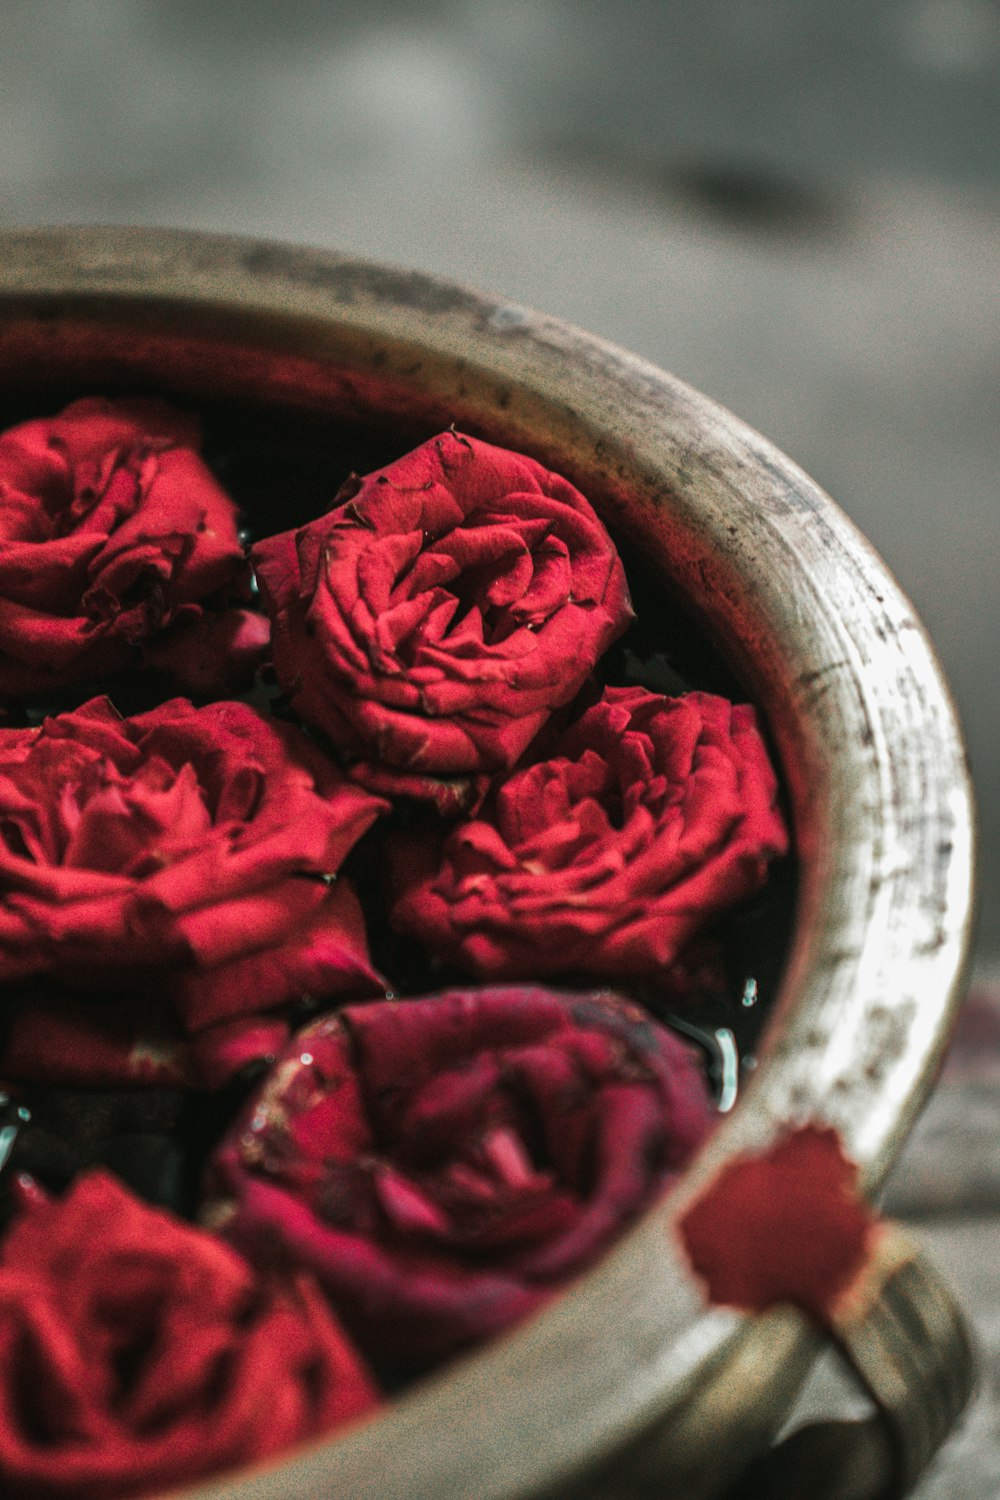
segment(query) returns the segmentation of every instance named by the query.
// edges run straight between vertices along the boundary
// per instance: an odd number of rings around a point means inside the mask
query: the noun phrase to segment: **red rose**
[[[300,529],[261,542],[251,551],[265,603],[273,618],[275,667],[298,712],[357,762],[352,773],[376,790],[421,797],[453,811],[480,798],[492,773],[512,765],[555,708],[573,697],[600,656],[630,622],[631,610],[620,560],[604,528],[579,491],[529,458],[453,433],[445,433],[377,473],[347,483],[332,511]]]
[[[120,717],[107,700],[94,700],[77,711],[47,720],[40,728],[0,732],[0,981],[44,975],[78,990],[127,992],[164,997],[188,1033],[279,1005],[302,994],[367,996],[385,989],[369,964],[361,914],[352,890],[334,875],[345,856],[385,805],[346,779],[304,735],[237,702],[220,702],[198,709],[178,699],[131,719]]]
[[[703,692],[670,699],[634,687],[609,689],[551,748],[549,758],[515,772],[499,784],[480,818],[452,829],[442,848],[411,839],[398,845],[397,873],[401,895],[393,913],[394,924],[472,972],[490,978],[578,973],[648,978],[672,964],[686,941],[715,916],[762,887],[769,861],[787,849],[787,834],[776,804],[777,783],[752,709]]]
[[[214,1237],[141,1203],[109,1176],[98,1172],[81,1177],[63,1200],[33,1202],[15,1221],[0,1248],[0,1343],[7,1354],[0,1379],[0,1471],[6,1492],[31,1500],[98,1500],[184,1484],[227,1467],[256,1460],[364,1414],[379,1400],[374,1384],[311,1282],[303,1275],[283,1285],[257,1275],[232,1249]]]
[[[203,602],[242,584],[246,565],[237,534],[236,509],[196,453],[197,425],[160,402],[90,400],[76,401],[57,417],[27,422],[0,435],[0,695],[37,694],[126,666],[137,657],[136,647],[156,639],[159,664],[171,670],[173,649],[181,651],[180,677],[191,648],[184,644],[185,627],[195,628],[203,618]],[[249,646],[250,628],[229,628],[239,649]],[[259,655],[259,629],[251,649]]]
[[[712,1112],[700,1072],[685,1046],[636,1006],[607,994],[563,994],[529,987],[448,993],[416,1000],[349,1007],[306,1028],[273,1070],[263,1091],[220,1149],[215,1161],[213,1222],[253,1260],[283,1260],[312,1269],[372,1363],[395,1374],[420,1368],[497,1332],[534,1309],[557,1287],[592,1261],[673,1178],[711,1126]]]

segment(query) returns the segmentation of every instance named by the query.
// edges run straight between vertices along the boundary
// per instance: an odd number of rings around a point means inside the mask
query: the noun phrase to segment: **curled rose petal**
[[[670,699],[639,688],[611,688],[548,748],[548,757],[517,770],[499,783],[477,819],[457,825],[442,845],[409,835],[396,840],[394,864],[398,898],[392,914],[393,925],[469,971],[488,979],[578,973],[648,978],[669,968],[690,938],[716,916],[762,887],[769,862],[786,851],[788,839],[777,803],[777,782],[752,708],[701,692]]]
[[[210,1218],[249,1258],[310,1267],[373,1365],[394,1374],[422,1368],[519,1320],[600,1253],[620,1230],[667,1186],[711,1126],[712,1110],[698,1066],[685,1046],[635,1005],[606,993],[572,994],[529,987],[452,991],[418,1000],[349,1007],[301,1031],[220,1149],[210,1172]]]
[[[297,530],[261,542],[251,550],[264,602],[274,621],[274,668],[304,720],[325,730],[372,789],[429,800],[448,813],[481,800],[489,774],[512,765],[555,708],[572,699],[602,653],[622,632],[632,616],[623,571],[613,544],[587,501],[573,486],[527,457],[449,431],[375,474],[348,482],[331,512]]]
[[[159,1210],[148,1208],[103,1172],[81,1177],[64,1199],[48,1201],[38,1194],[13,1223],[0,1248],[0,1341],[10,1354],[0,1378],[0,1469],[8,1490],[27,1500],[102,1500],[180,1485],[225,1468],[259,1459],[361,1416],[375,1406],[379,1396],[370,1376],[308,1277],[281,1282],[257,1275],[229,1246]]]
[[[219,702],[197,709],[181,698],[128,720],[102,699],[47,721],[37,730],[0,730],[0,980],[46,977],[85,996],[134,994],[163,1001],[185,1034],[274,1008],[305,994],[358,997],[384,992],[384,984],[370,965],[360,907],[338,866],[385,805],[342,775],[303,734],[238,702]]]
[[[246,588],[246,564],[237,533],[236,508],[197,454],[197,423],[161,402],[87,399],[73,404],[56,417],[29,421],[0,435],[0,695],[37,695],[138,662],[143,647],[176,621],[197,622],[206,601],[214,606]]]

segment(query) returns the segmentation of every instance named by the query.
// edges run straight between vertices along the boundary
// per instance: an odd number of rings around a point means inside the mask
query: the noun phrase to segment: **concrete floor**
[[[1000,11],[991,0],[751,0],[737,7],[705,0],[424,0],[407,6],[376,0],[360,12],[307,0],[6,0],[0,27],[0,224],[83,222],[173,224],[313,243],[438,273],[555,312],[650,358],[707,391],[765,432],[820,481],[866,532],[910,594],[937,644],[966,725],[982,813],[982,898],[976,962],[987,1003],[1000,1005],[1000,818],[997,569],[1000,553],[996,475],[1000,473],[997,141],[1000,137]],[[897,1176],[898,1199],[964,1292],[987,1352],[988,1381],[967,1429],[919,1491],[923,1500],[1000,1495],[998,1173],[995,1163],[999,1039],[979,1080],[950,1074]],[[975,1163],[980,1178],[939,1202],[959,1163]]]

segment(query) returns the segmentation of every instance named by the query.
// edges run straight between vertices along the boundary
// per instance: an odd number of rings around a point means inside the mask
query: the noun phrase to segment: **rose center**
[[[410,568],[397,577],[392,602],[408,626],[395,642],[398,656],[416,660],[422,647],[451,641],[460,650],[469,633],[469,619],[480,621],[476,634],[480,645],[499,646],[521,629],[535,630],[566,602],[572,584],[567,545],[550,532],[549,522],[536,521],[517,524],[489,513],[473,513],[464,524],[427,543]],[[432,600],[431,607],[415,621],[403,613],[418,598]]]
[[[177,861],[199,843],[212,826],[212,817],[193,767],[187,764],[178,771],[156,757],[141,767],[132,777],[123,777],[105,762],[95,767],[89,780],[65,788],[59,805],[66,837],[62,860],[63,865],[140,878]]]
[[[59,537],[82,532],[94,532],[108,536],[135,511],[141,488],[138,470],[140,459],[136,458],[123,461],[119,455],[111,454],[101,463],[81,464],[75,474],[72,495],[53,520],[53,535]]]

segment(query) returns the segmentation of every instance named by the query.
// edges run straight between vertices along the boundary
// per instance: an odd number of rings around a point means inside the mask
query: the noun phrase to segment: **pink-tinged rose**
[[[209,1175],[212,1222],[251,1259],[307,1267],[316,1274],[338,1313],[374,1366],[394,1375],[414,1372],[494,1334],[526,1315],[603,1251],[625,1225],[664,1190],[711,1127],[713,1113],[698,1066],[686,1046],[637,1007],[608,993],[572,994],[526,986],[450,992],[414,1000],[349,1007],[303,1030],[271,1072],[263,1090],[219,1149]]]
[[[0,435],[0,696],[38,695],[139,662],[143,647],[173,626],[159,647],[158,664],[172,671],[172,652],[180,653],[180,677],[190,652],[183,641],[185,628],[197,626],[208,604],[223,611],[229,595],[246,589],[246,564],[238,537],[236,508],[199,457],[196,422],[158,401],[78,400],[56,417],[27,422]]]
[[[227,1468],[259,1460],[362,1416],[380,1400],[373,1380],[308,1276],[281,1281],[258,1274],[224,1242],[136,1199],[112,1177],[97,1171],[81,1178],[61,1201],[34,1193],[0,1245],[0,1343],[8,1354],[0,1380],[0,1466],[5,1492],[26,1500],[100,1500],[176,1487]]]
[[[770,861],[787,850],[787,834],[777,803],[777,781],[752,708],[698,691],[673,699],[632,687],[610,689],[549,747],[548,758],[518,770],[499,783],[478,819],[454,827],[444,843],[400,837],[394,854],[399,898],[393,912],[393,924],[468,971],[487,979],[576,973],[651,979],[674,963],[686,942],[716,916],[762,887]]]
[[[180,698],[134,718],[122,718],[105,698],[49,720],[37,729],[0,731],[0,982],[45,976],[63,986],[98,996],[135,992],[141,1005],[159,996],[188,1034],[280,1005],[304,995],[360,997],[385,990],[370,965],[360,907],[347,883],[336,875],[343,859],[386,804],[347,779],[303,734],[238,702],[218,702],[199,709]]]
[[[492,774],[513,764],[553,711],[573,697],[603,653],[633,617],[621,564],[611,540],[587,501],[571,484],[524,456],[449,431],[374,474],[347,482],[330,512],[301,528],[263,541],[251,550],[264,601],[272,617],[274,666],[302,719],[321,728],[354,764],[352,773],[376,790],[422,798],[451,813],[480,801]]]

